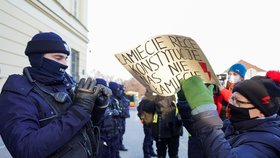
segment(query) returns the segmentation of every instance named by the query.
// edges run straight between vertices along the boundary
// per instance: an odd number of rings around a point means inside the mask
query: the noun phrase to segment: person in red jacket
[[[218,92],[214,94],[214,101],[217,107],[217,109],[218,113],[222,120],[224,120],[227,118],[226,109],[227,106],[229,101],[229,97],[231,96],[233,87],[239,82],[244,80],[247,69],[246,68],[243,64],[238,63],[231,66],[228,71],[228,77],[226,87],[219,87],[219,91]]]

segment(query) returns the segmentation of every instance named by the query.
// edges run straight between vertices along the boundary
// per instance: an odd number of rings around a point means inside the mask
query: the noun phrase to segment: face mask
[[[53,60],[47,59],[48,58],[43,58],[42,61],[42,67],[41,65],[40,70],[49,75],[58,80],[60,80],[64,77],[65,71],[68,67],[68,66],[61,64]]]
[[[249,108],[240,108],[235,106],[231,104],[228,104],[229,109],[230,107],[230,113],[229,111],[230,116],[230,120],[232,123],[239,122],[241,121],[254,119],[255,118],[250,118],[249,111],[251,109],[255,109],[255,107]]]
[[[240,77],[238,76],[233,75],[229,75],[228,78],[228,82],[233,83],[237,83],[239,81]]]
[[[112,91],[112,92],[114,95],[115,96],[118,98],[120,98],[122,95],[121,90],[119,88]]]

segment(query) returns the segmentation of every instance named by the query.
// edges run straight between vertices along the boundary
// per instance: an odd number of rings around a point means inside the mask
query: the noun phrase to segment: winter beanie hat
[[[109,82],[109,87],[112,91],[113,95],[117,97],[120,97],[121,93],[120,88],[118,83],[114,82],[110,81],[112,82]]]
[[[257,80],[263,84],[266,88],[271,98],[272,103],[276,105],[275,106],[274,108],[277,112],[280,107],[280,72],[278,71],[268,71],[266,74],[266,76],[255,76],[250,79],[255,80]]]
[[[269,78],[279,84],[280,84],[280,72],[279,71],[275,71],[272,70],[268,71],[267,70],[266,77]]]
[[[244,78],[247,70],[245,66],[242,64],[237,63],[237,64],[232,65],[229,69],[228,72],[234,72],[238,74],[243,78]]]
[[[42,54],[56,52],[63,53],[69,55],[70,53],[70,49],[66,43],[60,36],[55,33],[51,32],[43,32],[35,35],[33,37],[28,43],[25,52],[25,54],[28,56],[32,54]]]
[[[118,83],[114,82],[109,82],[109,88],[113,91],[119,90],[119,88],[120,88]]]
[[[248,99],[248,100],[266,116],[270,116],[276,113],[278,111],[275,111],[275,104],[272,103],[268,92],[264,85],[260,82],[256,80],[244,80],[239,83],[233,88],[233,92],[238,92]]]
[[[104,79],[100,78],[96,78],[96,84],[100,84],[105,86],[108,87],[107,84],[107,83]]]
[[[125,86],[121,84],[119,84],[121,90],[125,90]]]
[[[272,79],[267,77],[268,76],[255,76],[251,78],[251,80],[255,80],[262,83],[265,87],[266,87],[267,91],[272,98],[275,97],[280,97],[280,84],[276,81]]]
[[[142,105],[142,110],[148,113],[150,113],[154,114],[156,110],[155,103],[154,101],[147,100],[146,99]]]

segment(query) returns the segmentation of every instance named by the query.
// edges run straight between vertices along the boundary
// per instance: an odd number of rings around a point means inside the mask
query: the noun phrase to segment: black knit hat
[[[272,103],[268,92],[264,85],[260,82],[256,80],[245,80],[240,82],[233,88],[233,92],[238,92],[248,99],[251,103],[263,113],[264,113],[265,116],[269,116],[274,114],[278,112],[275,109],[275,104]]]
[[[63,53],[69,55],[70,53],[70,49],[66,43],[66,42],[62,40],[62,38],[58,35],[52,32],[42,32],[44,33],[39,33],[33,36],[33,38],[28,43],[25,52],[26,55],[28,56],[32,54],[38,54],[53,53],[60,52],[58,53]]]
[[[108,87],[107,82],[102,78],[96,78],[96,84],[100,84],[105,86]]]
[[[263,76],[255,76],[250,79],[252,80],[256,80],[262,83],[266,88],[271,98],[272,103],[276,105],[274,107],[275,111],[279,111],[278,113],[279,115],[280,111],[279,109],[280,107],[280,84],[278,82],[271,79],[267,77]]]
[[[156,109],[155,104],[155,102],[147,99],[143,99],[142,102],[142,110],[148,113],[155,113]]]

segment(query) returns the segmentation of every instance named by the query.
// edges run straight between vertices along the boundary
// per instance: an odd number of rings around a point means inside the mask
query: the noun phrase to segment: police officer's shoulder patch
[[[7,80],[3,86],[2,91],[9,91],[20,94],[26,96],[27,96],[27,94],[31,91],[33,87],[29,82],[25,76],[21,75],[13,74],[15,75],[10,75]]]

